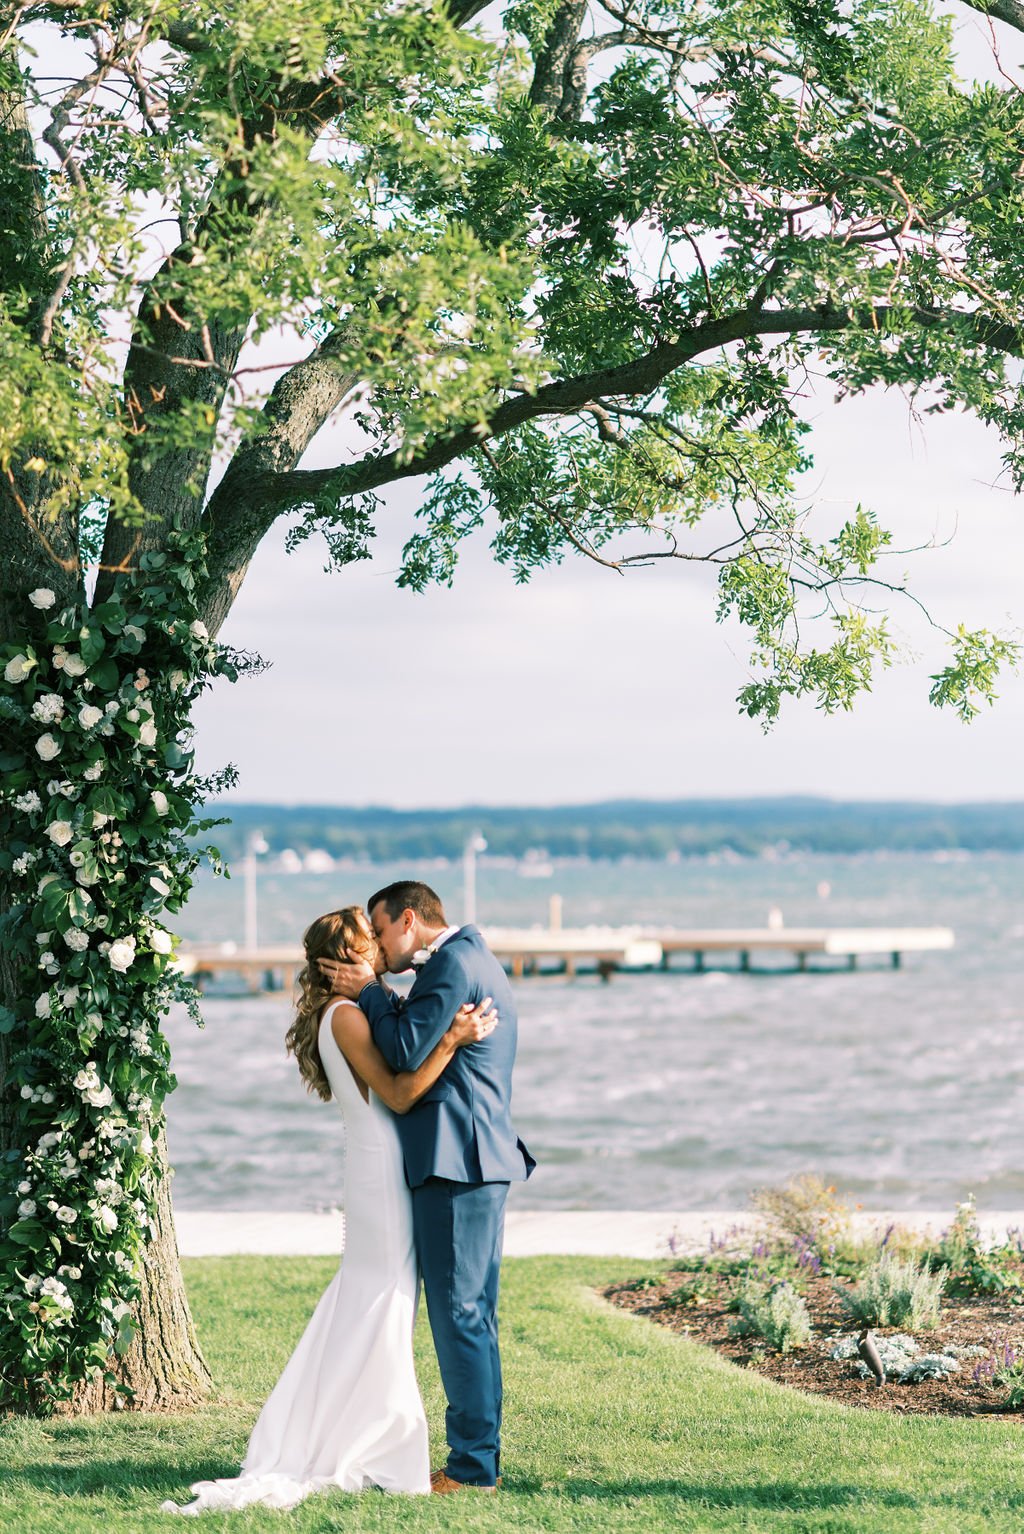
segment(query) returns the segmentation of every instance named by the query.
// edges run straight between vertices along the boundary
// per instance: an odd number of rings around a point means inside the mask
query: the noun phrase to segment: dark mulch
[[[730,1282],[720,1275],[700,1275],[710,1294],[700,1303],[681,1306],[670,1299],[682,1285],[692,1284],[697,1274],[692,1270],[671,1271],[651,1287],[612,1286],[602,1292],[612,1303],[713,1348],[735,1364],[810,1393],[827,1395],[851,1405],[903,1414],[919,1413],[961,1416],[1000,1410],[1007,1391],[973,1382],[976,1359],[961,1359],[960,1372],[941,1380],[927,1380],[917,1384],[888,1383],[881,1387],[860,1378],[856,1361],[833,1361],[825,1338],[855,1330],[840,1301],[831,1278],[809,1278],[804,1294],[814,1330],[810,1346],[784,1355],[768,1351],[762,1338],[734,1334],[735,1313],[727,1309]],[[994,1351],[1009,1342],[1019,1350],[1024,1344],[1024,1308],[998,1296],[974,1295],[962,1299],[944,1298],[940,1324],[934,1331],[911,1333],[905,1328],[874,1328],[877,1336],[900,1330],[914,1336],[924,1352],[942,1352],[944,1345],[981,1346]],[[1019,1421],[1021,1412],[1010,1414]]]

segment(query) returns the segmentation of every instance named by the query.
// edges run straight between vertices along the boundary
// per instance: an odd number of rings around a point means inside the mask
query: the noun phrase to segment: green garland
[[[0,886],[5,894],[0,940],[15,967],[15,993],[0,1010],[0,1032],[8,1035],[8,1092],[15,1094],[16,1131],[0,1170],[0,1408],[46,1410],[101,1368],[115,1384],[111,1364],[133,1339],[131,1315],[154,1213],[160,1171],[155,1156],[165,1097],[175,1084],[161,1021],[176,996],[198,1017],[194,993],[174,968],[174,939],[162,916],[183,907],[199,857],[192,838],[214,822],[196,820],[204,794],[231,779],[201,780],[194,775],[189,718],[193,702],[214,675],[236,676],[244,661],[212,643],[196,612],[196,584],[202,573],[202,539],[179,535],[169,552],[148,552],[112,601],[57,610],[53,591],[33,591],[25,643],[0,647]]]

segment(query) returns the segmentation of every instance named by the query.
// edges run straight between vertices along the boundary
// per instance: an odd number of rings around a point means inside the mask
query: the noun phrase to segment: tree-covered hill
[[[319,847],[338,857],[366,858],[377,861],[460,855],[471,832],[482,831],[491,854],[521,856],[529,849],[543,847],[551,856],[650,857],[704,854],[728,849],[750,856],[780,846],[817,852],[962,849],[973,851],[1024,849],[1024,803],[979,803],[851,802],[805,797],[745,799],[702,799],[667,801],[615,800],[587,805],[398,810],[380,807],[308,806],[226,803],[216,807],[230,822],[218,829],[218,841],[228,858],[240,855],[249,831],[261,831],[273,853],[290,847],[301,855]]]

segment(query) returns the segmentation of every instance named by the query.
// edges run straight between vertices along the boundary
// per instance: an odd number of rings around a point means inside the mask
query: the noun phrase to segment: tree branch
[[[543,385],[533,394],[521,393],[497,406],[486,424],[472,423],[430,443],[411,456],[403,446],[344,466],[259,475],[250,485],[250,498],[270,520],[287,510],[310,505],[326,494],[340,499],[364,493],[399,480],[432,473],[481,445],[484,440],[495,440],[533,419],[592,410],[595,403],[609,398],[648,396],[673,372],[704,353],[740,340],[761,336],[840,332],[853,329],[880,330],[894,311],[887,306],[865,306],[856,310],[826,307],[788,310],[743,310],[706,323],[623,364]],[[918,309],[913,316],[921,328],[936,328],[953,323],[965,324],[973,332],[976,344],[1024,358],[1024,328],[957,311]]]
[[[1024,4],[1019,0],[962,0],[968,7],[982,14],[1004,22],[1018,31],[1024,32]]]
[[[574,75],[580,76],[585,86],[587,60],[577,67],[575,55],[581,29],[587,14],[588,0],[562,0],[549,27],[536,60],[529,96],[531,104],[540,108],[547,117],[553,118],[571,115],[571,108],[579,93],[579,82],[574,80]]]
[[[225,619],[260,541],[278,514],[253,503],[250,486],[262,476],[292,471],[321,427],[359,380],[359,375],[345,371],[335,357],[345,337],[342,330],[335,331],[310,356],[294,366],[278,380],[262,411],[266,429],[239,447],[208,504],[202,520],[208,534],[207,579],[201,598],[204,620],[214,635]]]

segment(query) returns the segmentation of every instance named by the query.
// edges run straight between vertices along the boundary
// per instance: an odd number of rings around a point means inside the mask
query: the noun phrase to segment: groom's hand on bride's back
[[[338,961],[326,959],[318,960],[319,968],[330,985],[333,994],[341,995],[351,1000],[357,1000],[360,993],[367,985],[376,981],[378,977],[372,965],[364,959],[354,959],[350,957],[348,961]]]

